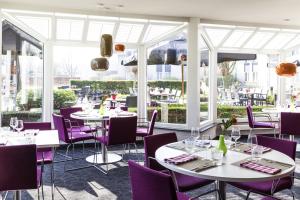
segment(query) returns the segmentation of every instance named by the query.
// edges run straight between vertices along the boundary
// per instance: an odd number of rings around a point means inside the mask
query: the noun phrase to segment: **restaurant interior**
[[[0,161],[0,200],[65,199],[174,200],[214,199],[222,200],[255,199],[259,200],[300,199],[300,145],[300,129],[297,124],[300,119],[300,57],[300,15],[297,9],[300,3],[293,0],[278,0],[271,2],[255,0],[250,2],[231,0],[172,1],[104,0],[69,1],[63,0],[0,0],[0,47]]]

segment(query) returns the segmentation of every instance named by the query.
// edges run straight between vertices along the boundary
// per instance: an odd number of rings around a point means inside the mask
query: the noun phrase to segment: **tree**
[[[66,75],[68,77],[73,78],[71,77],[76,77],[78,75],[79,71],[79,70],[78,66],[73,64],[70,58],[71,57],[67,58],[63,64],[62,63],[63,67],[63,71],[64,75]]]

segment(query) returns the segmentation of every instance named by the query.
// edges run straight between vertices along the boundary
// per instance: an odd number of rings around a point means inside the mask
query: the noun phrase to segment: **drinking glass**
[[[241,136],[240,133],[240,129],[237,127],[233,127],[232,130],[231,134],[231,138],[235,141],[235,147],[236,149],[237,141]]]
[[[250,144],[251,152],[251,158],[252,160],[256,160],[256,161],[260,160],[260,158],[262,154],[263,147],[259,145],[257,139],[256,135],[249,135],[247,143]]]
[[[185,149],[186,149],[188,153],[193,153],[195,142],[194,138],[190,137],[189,136],[186,140],[185,138]]]
[[[218,149],[213,149],[212,152],[212,158],[214,162],[215,162],[217,166],[221,166],[223,162],[223,152]]]
[[[17,124],[15,128],[16,129],[19,134],[22,129],[23,131],[24,126],[23,124],[23,120],[17,120]]]
[[[197,127],[192,127],[191,130],[191,137],[194,138],[195,141],[199,139],[200,137],[200,129]]]
[[[14,132],[15,129],[17,124],[17,119],[18,121],[17,117],[14,117],[10,118],[10,126]]]

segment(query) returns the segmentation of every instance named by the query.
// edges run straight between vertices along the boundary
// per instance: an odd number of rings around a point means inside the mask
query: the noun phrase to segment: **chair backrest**
[[[127,96],[126,99],[126,106],[129,107],[137,107],[137,96]]]
[[[24,130],[28,129],[32,129],[47,130],[51,130],[51,122],[24,122]]]
[[[257,140],[258,144],[263,146],[271,148],[285,154],[291,158],[295,160],[297,142],[293,141],[286,140],[270,137],[265,136],[257,135]]]
[[[248,123],[250,128],[254,128],[254,122],[253,111],[251,105],[249,105],[246,107],[248,119]]]
[[[68,133],[67,129],[65,125],[65,121],[64,117],[63,117],[60,115],[54,114],[54,113],[52,114],[53,118],[54,128],[58,131],[59,137],[60,140],[64,142],[68,143],[70,142]]]
[[[176,142],[177,142],[177,138],[176,133],[172,132],[173,133],[166,133],[148,136],[144,137],[144,141],[145,159],[145,166],[150,168],[154,170],[161,170],[166,169],[160,165],[157,161],[148,158],[150,157],[154,158],[155,157],[155,153],[158,148],[169,143]]]
[[[171,176],[142,166],[132,161],[128,162],[129,167],[129,171],[131,182],[132,196],[132,200],[152,200],[156,199],[167,200],[177,200],[175,187]]]
[[[1,146],[0,149],[0,191],[17,190],[37,189],[38,186],[37,181],[37,166],[36,149],[36,145],[18,145],[16,146]]]
[[[82,107],[69,107],[65,108],[61,108],[60,110],[60,114],[65,118],[63,119],[72,119],[70,115],[73,113],[77,112],[82,111]],[[78,122],[80,126],[81,125],[84,125],[84,121],[83,120],[73,119],[74,120]]]
[[[281,112],[280,123],[280,133],[283,134],[296,135],[300,135],[300,127],[298,124],[300,121],[300,113],[288,112]]]
[[[158,111],[156,110],[154,110],[152,114],[152,115],[149,127],[148,128],[148,135],[153,135],[153,132],[154,128],[157,115]]]
[[[135,143],[136,139],[137,118],[136,116],[131,116],[129,117],[115,117],[111,118],[109,122],[108,137],[108,145],[126,144]]]

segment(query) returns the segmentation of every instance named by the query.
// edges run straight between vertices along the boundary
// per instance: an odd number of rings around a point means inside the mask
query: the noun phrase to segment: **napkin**
[[[265,153],[271,151],[272,149],[268,147],[261,147],[262,149],[262,153]],[[252,148],[247,148],[249,149],[244,150],[244,153],[251,154],[252,152]]]
[[[169,158],[166,158],[164,161],[167,163],[178,165],[184,163],[191,161],[196,160],[198,157],[194,155],[183,154],[181,155]]]
[[[261,172],[268,174],[274,175],[282,171],[280,170],[282,169],[267,166],[253,161],[248,161],[240,163],[240,165],[241,167],[256,171]]]

